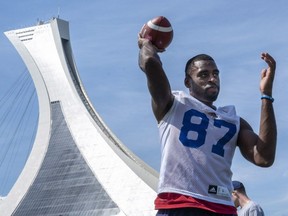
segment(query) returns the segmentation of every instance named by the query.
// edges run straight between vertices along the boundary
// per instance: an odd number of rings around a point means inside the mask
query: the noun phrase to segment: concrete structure
[[[6,198],[0,202],[0,210],[1,216],[20,215],[38,216],[43,215],[53,216],[60,215],[103,215],[107,216],[118,215],[144,216],[155,215],[154,202],[158,178],[158,173],[147,165],[125,147],[108,128],[94,109],[87,96],[78,74],[71,47],[68,22],[57,18],[54,18],[47,22],[40,22],[36,26],[4,32],[21,56],[31,75],[36,88],[39,104],[39,119],[38,128],[33,148],[26,164],[16,183]]]

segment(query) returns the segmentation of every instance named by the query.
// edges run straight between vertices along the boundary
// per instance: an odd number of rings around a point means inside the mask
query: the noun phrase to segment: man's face
[[[212,104],[217,98],[219,93],[220,87],[219,71],[214,61],[208,60],[199,60],[194,63],[194,66],[190,67],[189,74],[189,76],[186,76],[185,80],[185,84],[188,89],[189,87],[190,94],[199,100],[206,104]]]
[[[232,193],[232,201],[234,202],[234,206],[237,208],[240,206],[238,196],[236,192],[234,190]]]

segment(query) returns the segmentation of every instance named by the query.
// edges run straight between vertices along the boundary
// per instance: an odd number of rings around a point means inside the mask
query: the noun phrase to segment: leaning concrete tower
[[[93,107],[86,94],[78,73],[71,48],[68,22],[57,18],[54,18],[47,22],[40,22],[36,26],[4,32],[22,58],[30,73],[36,88],[39,104],[39,117],[38,128],[33,148],[23,170],[15,184],[6,198],[0,202],[0,211],[2,216],[19,215],[39,216],[44,215],[52,216],[61,215],[103,215],[107,216],[118,215],[144,216],[155,215],[153,202],[156,195],[155,191],[158,179],[158,173],[143,162],[123,145],[104,123]]]

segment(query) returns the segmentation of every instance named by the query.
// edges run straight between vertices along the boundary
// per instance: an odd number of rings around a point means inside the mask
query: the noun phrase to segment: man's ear
[[[239,196],[236,190],[234,190],[233,192],[232,190],[232,194],[233,196],[238,198]]]
[[[184,82],[185,86],[188,88],[192,87],[191,86],[189,78],[190,80],[190,78],[185,77]]]

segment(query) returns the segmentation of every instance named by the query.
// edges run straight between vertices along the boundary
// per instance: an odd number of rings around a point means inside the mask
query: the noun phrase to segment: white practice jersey
[[[173,92],[175,97],[173,105],[158,126],[159,128],[162,151],[159,185],[158,193],[163,193],[167,192],[188,195],[200,199],[216,203],[234,206],[231,200],[232,185],[231,180],[232,175],[231,168],[232,159],[235,151],[240,124],[240,118],[236,115],[235,106],[230,106],[220,107],[215,110],[182,91]]]

